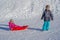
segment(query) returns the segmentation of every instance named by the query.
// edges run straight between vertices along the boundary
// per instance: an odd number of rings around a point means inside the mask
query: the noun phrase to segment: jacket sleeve
[[[41,19],[43,19],[44,18],[45,12],[43,12]]]
[[[52,12],[50,12],[51,20],[53,20],[53,16]]]

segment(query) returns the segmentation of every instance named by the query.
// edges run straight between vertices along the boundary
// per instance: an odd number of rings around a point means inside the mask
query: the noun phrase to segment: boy
[[[42,30],[44,31],[48,31],[49,29],[50,21],[53,20],[53,16],[51,12],[50,7],[49,5],[46,5],[46,9],[45,9],[41,18],[42,19],[44,19],[44,22]]]

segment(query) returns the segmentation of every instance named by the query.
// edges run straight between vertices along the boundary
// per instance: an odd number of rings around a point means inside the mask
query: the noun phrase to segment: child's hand
[[[53,19],[50,20],[53,21]]]
[[[43,18],[44,17],[41,17],[41,21]]]
[[[52,21],[54,20],[52,19],[51,19]]]

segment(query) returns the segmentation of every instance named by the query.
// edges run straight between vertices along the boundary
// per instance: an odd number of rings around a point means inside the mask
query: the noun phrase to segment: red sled
[[[28,25],[24,26],[20,26],[13,24],[15,23],[9,22],[9,27],[11,31],[22,30],[24,30],[28,28]]]

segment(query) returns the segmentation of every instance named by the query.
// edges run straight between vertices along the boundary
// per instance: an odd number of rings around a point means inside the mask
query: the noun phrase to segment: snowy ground
[[[0,0],[0,40],[60,40],[60,3],[59,5],[60,1],[58,0],[47,0],[49,1],[45,0],[46,1],[40,0],[17,0],[19,1],[15,0],[2,0],[4,1]],[[44,7],[46,4],[50,4],[52,6],[52,10],[54,15],[54,20],[50,22],[52,23],[49,25],[51,25],[49,31],[43,31],[45,32],[41,31],[43,23],[44,22],[40,19],[41,17],[42,11]],[[27,25],[25,24],[29,25],[28,29],[23,31],[13,31],[13,32],[9,30],[8,22],[12,17],[14,19],[16,24],[19,25]],[[42,5],[41,6],[41,4],[42,4]]]
[[[40,21],[40,19],[37,19],[37,20],[36,19],[34,21],[32,20],[31,21],[28,21],[28,23],[25,23],[25,24],[30,24],[29,27],[27,30],[24,30],[24,31],[14,31],[13,32],[9,30],[8,26],[6,24],[2,24],[0,25],[0,40],[60,40],[59,36],[60,37],[60,26],[59,25],[60,25],[60,21],[59,21],[60,19],[59,18],[56,18],[57,20],[55,20],[51,23],[51,26],[49,31],[45,31],[43,32],[41,30],[43,22]],[[24,24],[23,22],[22,24]],[[55,21],[57,21],[55,22]],[[36,21],[35,21],[36,20]],[[33,22],[33,23],[32,23]]]

